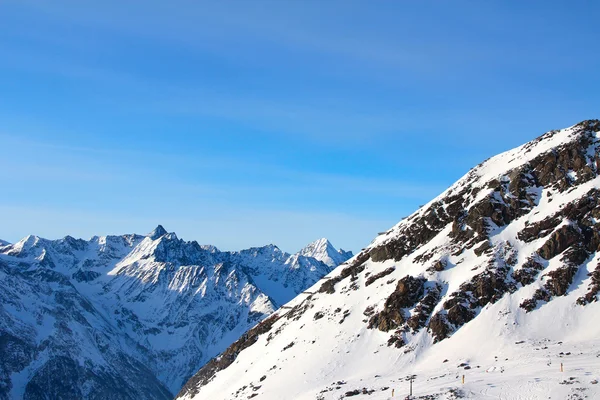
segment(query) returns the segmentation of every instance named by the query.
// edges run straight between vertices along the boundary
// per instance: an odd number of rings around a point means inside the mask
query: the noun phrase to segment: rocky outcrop
[[[571,246],[582,241],[583,236],[578,228],[572,225],[564,225],[553,233],[543,246],[538,250],[538,254],[544,259],[549,260],[561,253]]]
[[[376,274],[372,275],[371,275],[367,278],[365,282],[365,286],[368,286],[372,284],[379,279],[388,275],[395,271],[395,267],[390,267]]]
[[[414,306],[422,296],[424,291],[424,285],[427,279],[420,277],[416,278],[411,276],[406,276],[397,283],[395,291],[387,298],[383,310],[370,318],[368,328],[376,328],[382,331],[386,332],[399,327],[405,322],[405,309]]]
[[[565,266],[557,269],[548,273],[547,276],[550,278],[546,284],[545,287],[551,295],[556,296],[562,296],[566,294],[568,289],[571,284],[576,273],[578,269],[577,267],[569,266]]]
[[[515,281],[519,283],[523,286],[528,285],[534,282],[537,277],[544,266],[533,257],[529,257],[526,261],[521,267],[513,272],[512,277]]]
[[[440,341],[449,337],[452,331],[452,328],[449,323],[446,314],[441,312],[434,315],[431,319],[428,326],[428,330],[431,334],[435,343]]]
[[[326,293],[331,294],[335,293],[335,285],[343,280],[348,277],[356,279],[356,278],[360,272],[364,271],[365,268],[364,263],[369,259],[369,253],[362,252],[356,257],[350,265],[344,267],[339,275],[326,279],[324,283],[320,286],[319,291],[321,293]]]
[[[442,291],[442,287],[440,284],[436,284],[427,288],[423,297],[416,306],[412,315],[407,321],[407,325],[414,333],[425,326],[434,309],[441,299]]]

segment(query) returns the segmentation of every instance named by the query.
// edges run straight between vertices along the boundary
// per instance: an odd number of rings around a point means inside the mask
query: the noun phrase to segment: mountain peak
[[[329,247],[333,247],[330,241],[326,238],[320,238],[310,243],[306,246],[305,246],[303,250],[311,249],[315,249]]]
[[[302,256],[314,258],[322,262],[331,267],[334,267],[346,261],[352,253],[338,251],[327,238],[321,238],[312,242],[298,252],[297,254]]]
[[[159,224],[152,232],[147,235],[150,239],[155,240],[167,234],[168,233],[163,226]]]

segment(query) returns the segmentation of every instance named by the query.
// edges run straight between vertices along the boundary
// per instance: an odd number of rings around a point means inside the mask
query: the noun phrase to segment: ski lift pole
[[[408,399],[413,399],[413,382],[416,377],[416,375],[410,375],[409,377],[408,375],[409,387],[409,395],[405,398]]]

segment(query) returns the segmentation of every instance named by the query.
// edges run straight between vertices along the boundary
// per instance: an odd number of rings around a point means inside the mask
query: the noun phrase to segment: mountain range
[[[565,129],[550,131],[530,142],[484,161],[430,202],[376,238],[355,257],[335,269],[285,306],[253,327],[227,349],[200,369],[179,393],[177,399],[292,399],[403,398],[412,391],[415,399],[569,399],[600,398],[600,333],[598,297],[600,286],[600,120],[587,120]]]
[[[220,251],[215,247],[182,240],[160,226],[147,235],[102,236],[84,240],[68,236],[59,240],[49,240],[31,235],[13,244],[0,242],[0,399],[171,399],[194,372],[251,328],[352,256],[350,252],[338,251],[325,239],[320,239],[292,256],[271,245],[234,252]]]

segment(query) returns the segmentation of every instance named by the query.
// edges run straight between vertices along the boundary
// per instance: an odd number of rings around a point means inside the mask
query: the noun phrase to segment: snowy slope
[[[367,248],[245,334],[228,349],[205,366],[183,387],[178,399],[339,399],[348,397],[382,399],[405,398],[409,389],[408,376],[415,375],[414,390],[419,399],[567,399],[600,398],[600,304],[597,300],[600,287],[600,121],[592,120],[558,131],[552,131],[531,142],[483,162],[438,197],[376,239]]]
[[[248,329],[331,271],[331,267],[312,257],[287,254],[273,245],[236,252],[222,252],[213,246],[202,246],[195,242],[186,242],[159,226],[147,236],[132,235],[95,237],[88,241],[66,237],[60,240],[48,240],[31,235],[14,244],[0,247],[0,399],[19,398],[44,398],[47,393],[52,398],[109,398],[113,399],[152,398],[171,398],[198,368],[233,342]]]

